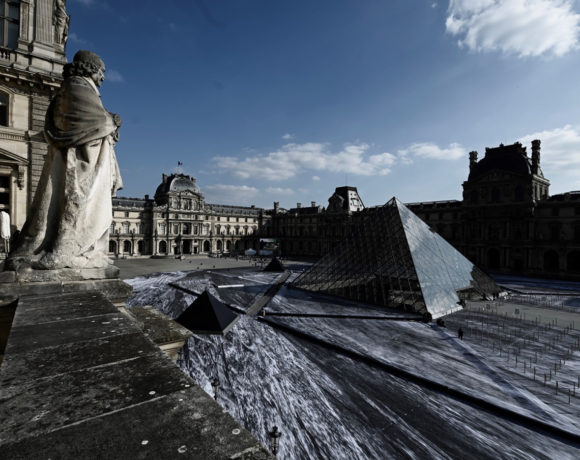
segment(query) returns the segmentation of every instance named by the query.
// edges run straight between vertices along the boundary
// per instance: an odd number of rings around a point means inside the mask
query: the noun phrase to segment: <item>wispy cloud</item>
[[[450,0],[446,25],[447,33],[460,37],[457,44],[470,50],[479,52],[496,51],[521,57],[546,55],[561,56],[578,48],[578,37],[580,30],[580,15],[574,11],[574,0]]]
[[[320,177],[316,175],[314,175],[313,177],[312,175],[312,180],[315,181],[320,181]]]
[[[294,190],[290,188],[272,187],[268,187],[267,189],[266,187],[266,192],[270,194],[281,195],[290,195],[294,194]]]
[[[76,33],[73,32],[68,35],[68,41],[79,45],[83,45],[88,43],[88,41],[79,37]]]
[[[86,6],[91,6],[97,3],[97,1],[95,0],[74,0],[74,2],[79,3]]]
[[[287,133],[282,136],[282,139],[287,140],[293,139],[294,137],[294,135],[289,133]]]
[[[106,70],[106,79],[111,82],[123,82],[124,80],[123,75],[122,77],[121,73],[116,70],[112,69],[108,69],[110,70]]]
[[[413,163],[413,157],[441,160],[455,160],[466,157],[466,151],[459,143],[452,143],[446,148],[442,148],[434,143],[428,142],[424,142],[420,143],[415,143],[404,149],[397,151],[400,161],[405,164]]]
[[[283,146],[279,149],[266,155],[259,155],[251,156],[241,159],[234,157],[217,157],[213,159],[218,168],[240,178],[261,178],[269,180],[284,180],[292,178],[304,171],[324,171],[340,173],[345,172],[351,174],[368,176],[389,174],[391,166],[395,163],[396,157],[389,153],[384,153],[368,155],[369,145],[365,143],[346,144],[339,152],[332,152],[326,143],[311,143],[299,144],[291,143]]]
[[[541,165],[545,171],[570,173],[576,175],[580,166],[580,126],[565,125],[564,127],[534,133],[523,136],[519,141],[529,148],[532,140],[537,139],[541,140]]]
[[[215,184],[204,186],[203,190],[206,196],[206,200],[210,202],[228,204],[236,204],[245,205],[250,204],[250,202],[258,193],[258,189],[252,186],[242,185]]]

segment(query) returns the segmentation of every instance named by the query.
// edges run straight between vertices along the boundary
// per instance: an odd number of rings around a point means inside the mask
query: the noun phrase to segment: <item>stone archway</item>
[[[123,243],[123,253],[126,254],[131,254],[132,245],[131,241],[127,240],[124,240]]]
[[[191,254],[192,252],[192,241],[190,240],[183,240],[183,246],[182,248],[183,254]]]
[[[558,253],[554,250],[549,250],[544,253],[544,270],[553,272],[559,270],[559,258]]]
[[[576,273],[580,273],[580,251],[571,251],[567,256],[567,270],[570,272]]]
[[[203,251],[207,253],[211,252],[210,251],[210,242],[207,240],[205,240],[203,244]]]
[[[112,240],[110,240],[109,243],[109,253],[111,253],[116,254],[117,250],[117,245],[116,241]]]
[[[500,254],[498,249],[496,248],[490,248],[487,253],[487,268],[491,270],[498,269],[500,268]]]

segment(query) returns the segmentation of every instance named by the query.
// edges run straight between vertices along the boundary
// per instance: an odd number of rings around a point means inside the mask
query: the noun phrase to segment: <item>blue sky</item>
[[[78,49],[90,49],[101,55],[108,69],[101,91],[105,108],[123,116],[121,139],[116,149],[125,185],[120,196],[153,195],[163,172],[172,173],[180,160],[185,173],[195,176],[208,202],[272,207],[273,200],[288,208],[314,201],[325,206],[336,185],[356,185],[366,206],[382,204],[395,195],[404,202],[461,199],[462,183],[468,176],[468,151],[477,150],[481,159],[485,148],[520,141],[531,150],[531,139],[542,139],[542,169],[552,184],[551,194],[580,189],[580,51],[580,1],[570,0],[167,0],[68,0],[67,5],[71,21],[67,52],[69,61]]]

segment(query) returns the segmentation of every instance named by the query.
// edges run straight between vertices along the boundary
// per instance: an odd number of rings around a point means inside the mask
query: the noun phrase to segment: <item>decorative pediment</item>
[[[4,149],[0,148],[0,164],[6,164],[17,165],[28,166],[29,163],[27,159],[21,157],[11,152]]]

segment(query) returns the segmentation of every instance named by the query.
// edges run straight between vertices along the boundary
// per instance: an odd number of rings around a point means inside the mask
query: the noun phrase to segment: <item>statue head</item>
[[[101,85],[105,78],[104,76],[105,66],[100,57],[96,54],[87,50],[79,50],[75,55],[72,63],[69,63],[64,66],[63,75],[64,78],[75,76],[89,77],[94,81],[97,86],[102,86]]]

